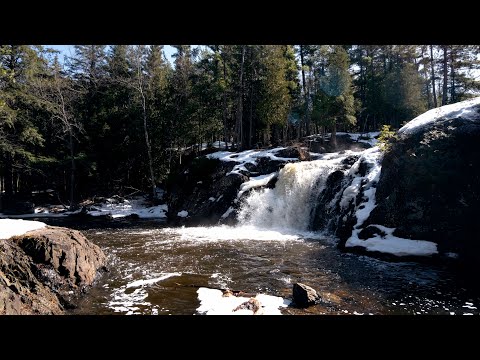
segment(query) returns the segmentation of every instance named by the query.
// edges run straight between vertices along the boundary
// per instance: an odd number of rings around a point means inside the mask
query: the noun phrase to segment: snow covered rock
[[[480,258],[480,228],[477,224],[480,202],[480,97],[470,100],[431,110],[414,119],[399,130],[398,139],[393,141],[391,149],[383,157],[380,177],[376,189],[374,206],[364,221],[354,229],[350,239],[343,239],[347,246],[362,247],[368,251],[390,252],[395,255],[424,255],[455,253],[475,266]],[[387,244],[392,245],[385,250]]]

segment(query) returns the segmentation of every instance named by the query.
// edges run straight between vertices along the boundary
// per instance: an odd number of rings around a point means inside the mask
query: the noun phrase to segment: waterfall
[[[301,232],[313,230],[332,231],[349,217],[354,216],[357,221],[355,228],[359,227],[369,216],[375,206],[375,190],[380,175],[382,154],[377,146],[360,152],[349,151],[325,154],[320,160],[306,162],[288,163],[279,171],[278,179],[274,188],[263,188],[252,191],[243,199],[237,217],[240,224],[262,229],[294,231]]]
[[[269,229],[285,229],[301,231],[307,231],[310,223],[310,217],[315,205],[315,201],[324,188],[327,178],[332,172],[341,168],[342,162],[354,152],[348,151],[342,154],[336,153],[327,154],[320,160],[286,164],[279,172],[275,187],[253,191],[244,199],[237,217],[240,224]]]

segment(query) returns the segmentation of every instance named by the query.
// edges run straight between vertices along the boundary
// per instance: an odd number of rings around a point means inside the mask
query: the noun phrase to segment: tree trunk
[[[442,106],[447,104],[448,81],[448,61],[447,50],[447,46],[443,46],[443,81],[442,102]]]
[[[428,72],[426,64],[424,61],[425,57],[424,56],[425,49],[422,45],[421,50],[421,56],[423,65],[423,71],[422,69],[423,77],[425,78],[427,94],[428,109],[430,109],[433,107],[432,104],[432,98],[430,88],[430,84]]]
[[[152,190],[152,199],[155,199],[156,195],[156,185],[154,175],[153,167],[153,163],[151,151],[151,145],[149,140],[147,123],[146,100],[140,83],[139,85],[139,89],[142,100],[143,124],[144,130],[144,137],[147,149],[148,163],[149,165],[150,179]]]
[[[451,49],[450,55],[450,59],[451,79],[451,90],[450,92],[451,96],[450,103],[454,103],[455,101],[455,78],[454,59],[454,54],[453,49]]]
[[[222,97],[223,109],[223,115],[222,113],[223,119],[224,135],[225,149],[228,150],[228,140],[227,119],[227,109],[226,88],[226,62],[224,58],[223,61],[223,77],[224,85]]]
[[[74,153],[74,140],[73,133],[71,125],[69,127],[69,138],[70,158],[71,164],[70,185],[70,211],[71,211],[75,210],[76,206],[75,202],[74,202],[75,180],[75,173],[76,167]]]
[[[302,74],[302,83],[304,95],[305,108],[304,119],[306,130],[306,136],[310,135],[310,126],[308,114],[308,97],[307,93],[306,80],[304,66],[304,50],[303,45],[300,45],[301,70]],[[300,139],[301,135],[301,130],[299,132],[298,140]],[[300,129],[301,129],[302,125],[301,122],[299,125]]]
[[[249,112],[249,131],[248,146],[251,150],[252,146],[253,130],[253,85],[251,85],[250,90],[250,96],[249,103],[250,101]]]
[[[436,92],[435,83],[434,61],[433,56],[433,45],[430,45],[430,54],[431,74],[432,89],[433,95],[433,104],[435,108],[438,107]]]
[[[12,158],[11,154],[7,153],[5,155],[4,172],[5,170],[4,179],[4,183],[5,195],[8,196],[12,196],[13,194],[13,173]]]
[[[237,96],[237,106],[236,119],[237,147],[241,151],[243,147],[242,142],[243,144],[243,74],[244,70],[245,52],[246,48],[245,44],[242,48],[242,54],[240,70],[239,84],[239,88]]]

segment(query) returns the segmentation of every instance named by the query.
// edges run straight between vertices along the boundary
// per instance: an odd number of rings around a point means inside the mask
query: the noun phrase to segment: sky
[[[74,45],[45,45],[45,47],[47,47],[52,48],[61,52],[60,60],[63,60],[64,56],[72,56],[74,53]],[[168,60],[173,64],[173,59],[172,55],[174,54],[176,50],[171,46],[169,45],[165,45],[164,48],[165,54]]]
[[[47,47],[53,48],[60,51],[61,53],[60,60],[63,61],[63,57],[66,56],[72,56],[74,51],[73,46],[74,45],[44,45]],[[165,53],[166,57],[170,62],[173,66],[174,58],[171,56],[177,51],[170,45],[165,45],[164,48]],[[477,70],[471,70],[471,72],[470,76],[471,76],[476,80],[480,80],[480,69],[475,69]],[[476,55],[480,61],[480,54]]]

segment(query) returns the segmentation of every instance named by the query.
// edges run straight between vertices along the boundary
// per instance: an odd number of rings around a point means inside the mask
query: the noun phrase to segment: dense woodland
[[[78,201],[92,195],[125,194],[139,189],[154,194],[157,186],[163,187],[188,158],[194,156],[207,147],[227,143],[229,151],[298,143],[308,135],[330,132],[334,143],[336,131],[374,132],[386,124],[396,128],[428,109],[464,100],[480,92],[480,83],[474,74],[479,65],[480,46],[440,45],[211,45],[199,46],[177,45],[173,66],[166,58],[162,46],[77,45],[73,56],[60,61],[58,52],[43,46],[3,45],[0,50],[0,192],[7,198],[15,195],[28,197],[32,191],[55,190],[60,200],[74,207]]]

